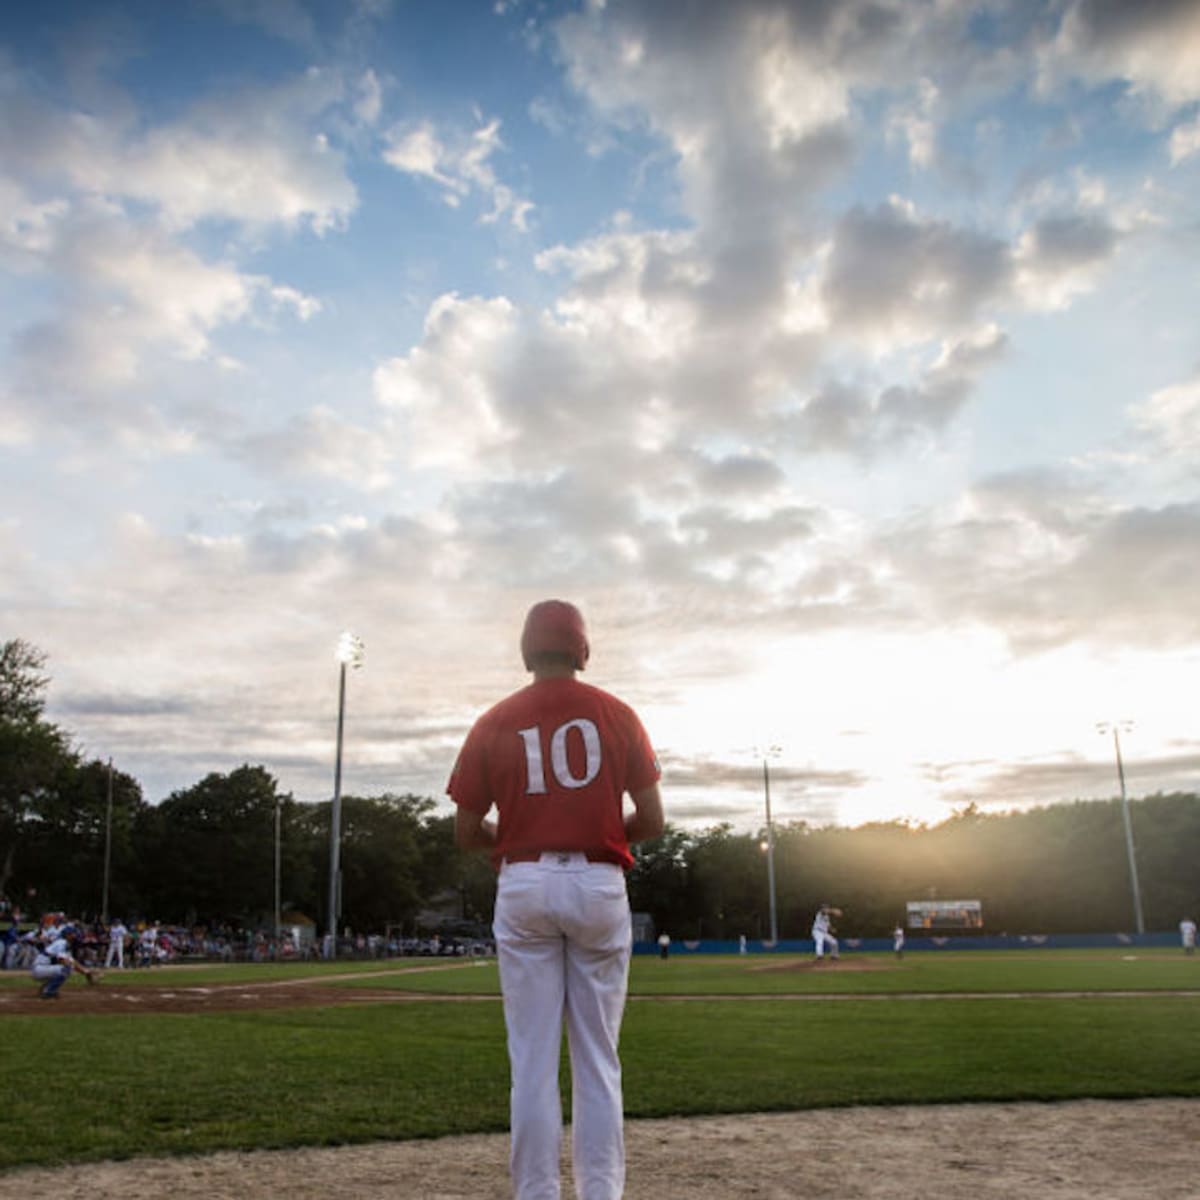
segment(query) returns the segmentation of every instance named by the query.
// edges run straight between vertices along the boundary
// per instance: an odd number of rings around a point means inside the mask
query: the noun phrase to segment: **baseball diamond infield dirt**
[[[1196,1135],[1200,1127],[1200,1100],[882,1107],[706,1118],[628,1122],[628,1200],[983,1200],[1193,1200],[1200,1195],[1200,1165]],[[421,1142],[376,1143],[350,1147],[234,1153],[19,1171],[0,1177],[0,1197],[24,1200],[254,1200],[284,1196],[291,1200],[343,1197],[362,1200],[508,1200],[507,1139],[501,1135],[480,1135]],[[574,1195],[568,1178],[562,1196]]]

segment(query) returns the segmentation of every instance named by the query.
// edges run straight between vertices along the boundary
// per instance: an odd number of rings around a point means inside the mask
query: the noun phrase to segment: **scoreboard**
[[[924,900],[907,902],[907,925],[910,930],[924,930],[929,931],[946,930],[981,929],[983,925],[980,900],[950,900],[942,901]]]

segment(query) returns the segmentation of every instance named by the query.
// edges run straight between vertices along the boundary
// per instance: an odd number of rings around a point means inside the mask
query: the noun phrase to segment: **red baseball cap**
[[[574,605],[560,600],[546,600],[534,605],[527,614],[521,640],[521,652],[526,669],[532,670],[531,658],[542,653],[563,653],[571,656],[576,670],[584,670],[590,652],[582,613]]]

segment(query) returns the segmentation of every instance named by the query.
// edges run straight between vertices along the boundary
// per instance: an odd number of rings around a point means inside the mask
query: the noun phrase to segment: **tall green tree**
[[[15,903],[37,883],[34,876],[18,865],[18,853],[37,803],[53,791],[63,775],[76,765],[78,759],[66,733],[44,718],[45,694],[50,678],[45,674],[46,655],[21,639],[11,639],[0,644],[0,897],[13,892]]]
[[[109,844],[109,914],[133,912],[140,906],[139,864],[133,842],[133,831],[144,804],[140,786],[133,777],[97,760],[73,763],[61,770],[53,786],[42,791],[33,803],[22,841],[22,859],[29,874],[37,880],[39,907],[62,910],[81,917],[100,917],[103,908],[106,840]],[[108,814],[111,787],[111,822]]]
[[[342,876],[342,923],[358,931],[382,931],[388,924],[408,924],[422,902],[421,860],[423,819],[432,811],[433,801],[418,797],[387,794],[371,798],[352,796],[343,797],[341,861]]]
[[[705,912],[696,893],[696,875],[690,860],[695,840],[688,832],[668,824],[660,838],[633,846],[634,864],[628,874],[627,883],[631,906],[634,912],[649,912],[657,928],[673,932],[678,936],[700,936],[702,922],[709,913]]]
[[[174,792],[161,803],[139,831],[139,851],[145,856],[148,917],[189,923],[255,925],[274,910],[274,882],[275,806],[281,805],[281,826],[291,824],[292,797],[279,792],[276,780],[264,767],[246,764],[227,774],[212,773],[192,787]]]
[[[419,888],[425,904],[450,890],[456,894],[458,911],[463,920],[490,928],[494,914],[497,876],[489,857],[483,853],[459,851],[454,842],[454,817],[450,815],[439,816],[432,813],[432,803],[430,814],[425,818],[422,829],[422,856]]]
[[[765,853],[757,837],[734,833],[730,825],[722,823],[694,836],[686,854],[693,879],[688,893],[699,901],[704,913],[703,924],[695,930],[696,935],[721,939],[738,937],[763,938],[769,936],[769,892]]]
[[[456,910],[470,921],[489,922],[494,904],[495,874],[484,856],[461,853],[453,843],[453,818],[437,815],[435,801],[424,796],[385,794],[373,797],[347,796],[342,798],[340,865],[342,876],[340,927],[362,932],[382,932],[389,924],[412,930],[419,910],[453,892]],[[331,804],[305,805],[297,816],[315,885],[305,911],[317,919],[322,931],[328,928],[328,894]]]

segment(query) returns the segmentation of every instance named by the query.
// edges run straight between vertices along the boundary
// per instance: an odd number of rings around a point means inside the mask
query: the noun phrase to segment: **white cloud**
[[[939,94],[937,86],[930,79],[926,78],[919,81],[912,100],[897,106],[888,118],[888,137],[902,139],[907,145],[909,162],[914,168],[927,169],[934,165],[937,153],[937,127],[935,117]]]
[[[312,69],[304,77],[281,87],[200,105],[180,124],[151,131],[146,137],[127,146],[112,166],[117,175],[97,179],[100,189],[159,203],[169,223],[184,228],[206,218],[225,218],[249,223],[280,222],[286,225],[307,224],[318,234],[342,227],[357,204],[356,190],[346,175],[343,157],[312,123],[343,96],[338,77]]]
[[[207,263],[193,252],[150,231],[141,231],[117,221],[104,221],[94,226],[82,228],[65,248],[64,258],[77,279],[95,292],[96,299],[116,298],[125,317],[122,323],[131,331],[133,341],[163,341],[185,358],[197,358],[209,351],[209,334],[215,327],[243,319],[249,312],[257,282],[239,273],[230,263]]]
[[[38,260],[51,249],[55,241],[57,229],[70,210],[70,204],[65,198],[57,197],[41,201],[32,200],[16,181],[0,175],[0,261],[15,270],[21,271],[36,267]]]
[[[270,280],[261,276],[258,281],[266,290],[277,307],[291,308],[302,322],[307,322],[320,312],[323,306],[317,298],[307,295],[289,286],[272,284]]]
[[[666,142],[677,161],[683,203],[710,258],[713,282],[708,301],[715,311],[762,309],[782,293],[788,267],[809,225],[807,202],[849,161],[852,73],[841,56],[846,42],[855,39],[855,11],[809,10],[772,3],[698,6],[681,22],[659,6],[618,3],[566,18],[555,28],[572,84],[599,113],[619,123],[646,128]]]
[[[972,488],[962,504],[947,512],[922,514],[904,526],[878,533],[874,549],[891,563],[891,590],[897,606],[919,621],[934,619],[962,625],[975,622],[998,631],[1022,654],[1075,643],[1160,648],[1193,644],[1200,635],[1200,614],[1178,600],[1200,586],[1200,569],[1190,548],[1200,534],[1200,508],[1195,504],[1119,508],[1052,471],[1030,471],[993,479]]]
[[[995,324],[987,324],[965,334],[961,339],[941,343],[927,366],[909,383],[888,385],[873,392],[866,386],[831,379],[798,406],[782,412],[776,421],[777,437],[796,453],[835,452],[868,457],[932,441],[945,430],[967,401],[980,374],[1007,352],[1007,337]]]
[[[703,458],[698,478],[698,487],[702,494],[712,496],[759,496],[782,492],[786,487],[786,475],[777,464],[760,452],[742,452],[713,459]]]
[[[383,100],[383,90],[381,82],[374,70],[368,69],[360,78],[356,86],[357,96],[354,107],[355,116],[366,125],[375,125],[381,116]]]
[[[1066,307],[1077,295],[1091,290],[1118,248],[1122,235],[1102,213],[1079,211],[1043,216],[1022,234],[1015,252],[1016,290],[1030,308],[1051,310]]]
[[[321,310],[320,300],[285,283],[242,270],[233,256],[246,249],[235,240],[215,256],[192,231],[203,222],[233,222],[260,238],[267,227],[305,225],[320,234],[344,223],[358,200],[341,158],[320,129],[344,98],[339,74],[313,69],[280,84],[201,98],[169,122],[143,121],[125,95],[110,84],[91,83],[94,103],[86,109],[50,100],[22,71],[0,71],[0,151],[7,173],[0,176],[0,263],[20,272],[43,297],[11,331],[11,351],[3,379],[13,411],[8,427],[66,427],[67,435],[110,435],[177,449],[191,441],[159,392],[171,359],[238,365],[212,341],[217,333],[268,311],[288,311],[307,322]]]
[[[1200,98],[1200,8],[1190,0],[1161,0],[1157,3],[1129,3],[1125,0],[1071,0],[1065,11],[1056,38],[1042,51],[1042,81],[1049,83],[1062,76],[1077,76],[1100,85],[1114,78],[1127,81],[1134,92],[1155,97],[1174,107]]]
[[[1163,453],[1189,461],[1194,465],[1200,462],[1200,376],[1157,391],[1148,399],[1132,407],[1131,415],[1135,429],[1150,440],[1156,454]]]
[[[218,350],[213,340],[220,330],[250,320],[261,309],[293,311],[300,320],[309,320],[321,309],[318,300],[260,275],[245,274],[230,261],[208,261],[156,227],[135,225],[111,207],[84,206],[61,215],[29,261],[53,278],[69,284],[60,305],[15,332],[7,365],[13,419],[23,425],[93,438],[99,435],[143,441],[148,437],[165,452],[190,447],[191,437],[155,396],[155,384],[173,360],[194,363],[210,361],[227,370],[232,361]]]
[[[492,155],[503,148],[499,119],[480,124],[468,137],[455,133],[439,133],[429,121],[394,126],[385,136],[384,160],[398,171],[428,179],[441,187],[445,203],[456,208],[472,193],[479,193],[492,207],[479,218],[486,224],[506,220],[517,230],[526,232],[534,205],[500,180],[491,164]]]
[[[329,407],[319,407],[290,421],[281,429],[264,433],[246,433],[229,442],[229,452],[233,457],[251,462],[267,473],[281,472],[307,478],[334,479],[348,487],[375,493],[387,488],[393,481],[390,465],[393,455],[384,439],[375,431],[349,423]]]
[[[382,156],[390,165],[403,172],[429,178],[451,193],[451,203],[457,204],[459,197],[468,190],[465,182],[440,169],[439,164],[449,159],[449,155],[438,138],[431,124],[426,121],[414,127],[392,129],[387,136],[387,148]]]
[[[593,238],[570,247],[558,246],[538,254],[536,265],[547,273],[566,272],[572,285],[555,300],[555,316],[565,328],[598,342],[619,340],[624,353],[667,361],[685,354],[694,347],[701,318],[702,290],[712,278],[709,266],[696,250],[693,237],[672,233],[613,233]]]
[[[374,395],[384,408],[397,414],[405,451],[416,465],[471,470],[486,451],[504,444],[512,435],[500,411],[497,375],[510,338],[516,331],[519,318],[508,300],[464,299],[448,294],[435,301],[426,318],[424,343],[404,356],[393,358],[374,370]]]
[[[1200,151],[1200,115],[1188,122],[1182,122],[1173,129],[1170,137],[1169,146],[1170,159],[1173,166],[1177,165]]]
[[[308,226],[320,233],[343,226],[358,201],[355,189],[346,174],[343,157],[320,131],[320,119],[343,99],[342,82],[335,73],[314,69],[282,84],[200,101],[173,123],[147,126],[132,117],[123,104],[98,112],[56,108],[20,85],[9,88],[0,113],[0,155],[9,171],[44,189],[67,187],[83,194],[152,205],[169,228],[185,229],[207,219]]]
[[[227,19],[237,23],[257,25],[271,35],[311,50],[319,44],[313,19],[300,0],[215,0]]]
[[[34,431],[32,422],[26,414],[18,411],[18,406],[4,388],[0,386],[0,446],[15,447],[25,445],[32,441]]]
[[[837,223],[822,293],[837,329],[890,339],[920,338],[973,323],[983,306],[1007,292],[1011,271],[1006,244],[995,236],[956,228],[947,221],[920,216],[912,206],[894,197],[886,204],[872,210],[852,208]]]

